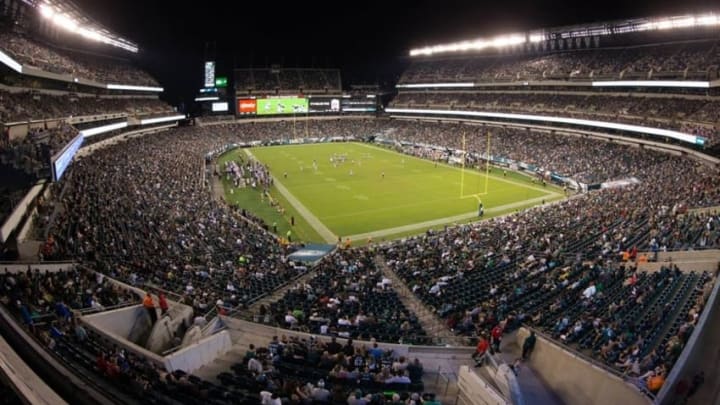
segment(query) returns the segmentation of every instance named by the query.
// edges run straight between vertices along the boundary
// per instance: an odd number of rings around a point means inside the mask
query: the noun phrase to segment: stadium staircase
[[[283,299],[286,293],[292,288],[298,285],[307,283],[316,276],[316,272],[313,270],[309,270],[304,274],[298,278],[289,282],[285,285],[272,293],[256,301],[248,307],[248,313],[251,314],[255,322],[259,322],[262,321],[258,318],[261,305],[269,309],[271,303],[277,302]]]
[[[454,334],[437,314],[431,311],[408,289],[406,285],[385,263],[384,258],[377,256],[374,261],[385,277],[391,280],[393,288],[397,293],[400,300],[406,308],[415,313],[421,325],[428,335],[435,338],[439,337],[443,344],[455,346],[466,346],[470,344],[466,339],[460,336],[455,336]]]

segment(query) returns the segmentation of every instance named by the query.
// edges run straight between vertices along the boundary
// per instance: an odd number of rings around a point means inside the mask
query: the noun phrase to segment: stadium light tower
[[[129,51],[133,53],[137,53],[139,49],[137,45],[127,40],[115,35],[91,22],[90,19],[84,16],[71,4],[67,4],[44,2],[37,6],[40,16],[60,28],[68,32],[78,34],[85,38],[96,42],[100,42]]]
[[[678,29],[685,29],[707,27],[720,27],[720,12],[693,15],[686,15],[667,17],[630,19],[607,23],[601,23],[587,24],[543,30],[535,30],[525,33],[504,35],[493,38],[483,38],[411,49],[409,53],[411,57],[422,56],[430,56],[443,53],[452,53],[483,50],[489,48],[499,48],[530,43],[536,43],[548,40],[555,36],[562,38],[575,38],[612,35],[620,33],[624,33]]]

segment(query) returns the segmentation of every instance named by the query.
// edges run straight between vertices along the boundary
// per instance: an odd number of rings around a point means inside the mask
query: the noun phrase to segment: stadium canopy
[[[68,0],[58,1],[60,0],[45,0],[37,3],[37,8],[40,15],[51,23],[63,29],[68,32],[76,34],[93,41],[100,42],[134,53],[139,51],[138,45],[113,33],[106,29],[86,15],[73,3]]]
[[[476,51],[492,48],[501,48],[545,41],[572,38],[603,36],[639,32],[710,27],[720,27],[720,13],[707,13],[707,14],[654,18],[643,18],[623,20],[612,22],[585,24],[546,29],[536,30],[524,33],[507,34],[491,38],[481,38],[412,49],[409,53],[411,57],[428,56],[439,54]]]

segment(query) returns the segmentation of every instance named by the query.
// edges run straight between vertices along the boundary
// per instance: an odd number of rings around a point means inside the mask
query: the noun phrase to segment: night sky
[[[273,63],[287,67],[317,67],[342,69],[343,85],[394,81],[407,63],[407,53],[410,48],[433,44],[562,25],[636,17],[659,16],[720,10],[717,0],[597,1],[535,1],[529,0],[481,1],[440,0],[277,1],[270,0],[238,1],[205,0],[188,2],[140,0],[73,0],[88,15],[115,32],[139,44],[141,51],[140,64],[156,77],[166,89],[163,98],[175,105],[182,101],[191,100],[202,84],[202,66],[206,43],[210,43],[210,57],[218,62],[216,75],[232,77],[232,67],[266,67]]]

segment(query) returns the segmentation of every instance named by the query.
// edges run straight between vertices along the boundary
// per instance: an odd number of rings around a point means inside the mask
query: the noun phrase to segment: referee
[[[484,208],[483,204],[481,200],[479,200],[478,211],[478,217],[482,217],[484,214]]]

